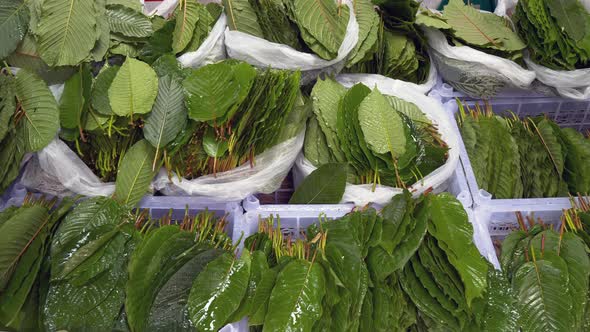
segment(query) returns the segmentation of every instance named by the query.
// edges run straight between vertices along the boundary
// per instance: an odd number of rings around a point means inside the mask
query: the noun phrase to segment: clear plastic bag
[[[273,68],[291,70],[301,70],[302,74],[301,85],[309,83],[318,77],[319,74],[324,73],[334,75],[340,72],[344,66],[346,62],[348,54],[354,49],[358,41],[359,27],[354,14],[353,6],[350,0],[345,0],[342,2],[350,8],[350,15],[345,36],[338,52],[338,56],[332,60],[325,60],[314,54],[306,53],[298,51],[289,46],[281,44],[274,43],[267,40],[238,31],[234,31],[227,29],[225,32],[225,44],[228,56],[232,58],[245,61],[255,66],[263,68]]]
[[[396,84],[379,86],[378,88],[381,93],[398,97],[404,100],[415,104],[437,127],[442,139],[449,146],[448,157],[445,163],[437,169],[419,181],[408,188],[415,195],[419,195],[431,187],[436,192],[445,191],[449,179],[455,171],[459,160],[459,143],[457,134],[453,131],[453,127],[440,101],[431,97],[426,96],[420,92],[415,90],[415,84],[397,81]],[[359,185],[347,184],[341,203],[353,203],[359,206],[363,206],[370,203],[385,205],[390,201],[392,197],[402,192],[404,189],[378,185],[373,189],[373,184],[363,184]],[[297,159],[294,170],[296,179],[303,179],[316,169],[301,153]],[[343,86],[349,87],[353,84],[347,83]]]
[[[202,176],[192,180],[182,179],[175,175],[170,178],[166,170],[162,168],[154,183],[154,187],[165,195],[198,196],[211,198],[217,200],[234,201],[243,199],[249,195],[257,193],[271,193],[277,190],[293,165],[303,145],[306,130],[302,130],[298,135],[278,144],[255,157],[253,167],[249,162],[229,171]]]

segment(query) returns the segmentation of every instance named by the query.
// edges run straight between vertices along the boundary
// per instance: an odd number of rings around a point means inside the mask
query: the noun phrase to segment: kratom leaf
[[[322,311],[322,299],[325,293],[325,279],[322,267],[318,264],[314,264],[304,260],[294,259],[283,268],[278,274],[275,285],[272,291],[264,324],[263,331],[310,331],[315,322],[320,318]]]
[[[39,21],[39,25],[36,31],[38,46],[38,51],[42,59],[50,66],[55,66],[76,65],[88,57],[96,42],[97,38],[96,30],[97,26],[96,13],[96,9],[94,5],[94,0],[48,0],[43,2],[43,6],[42,15]]]
[[[122,5],[108,5],[106,9],[106,18],[109,24],[110,30],[113,32],[121,34],[128,37],[148,37],[152,35],[153,31],[151,22],[148,17],[138,11]]]
[[[128,57],[125,62],[118,71],[108,90],[108,94],[110,103],[113,113],[120,116],[131,116],[135,114],[145,114],[150,112],[158,92],[158,77],[151,67],[145,63]]]
[[[303,38],[311,49],[319,56],[325,59],[331,59],[335,58],[344,38],[349,19],[349,7],[342,5],[339,7],[335,1],[329,0],[293,0],[293,6],[294,14],[296,17],[296,21],[302,33]],[[317,52],[320,50],[325,50],[322,52]]]
[[[135,206],[148,191],[151,182],[155,174],[152,168],[152,162],[155,158],[155,150],[147,140],[141,140],[133,145],[126,153],[123,158],[117,173],[115,193],[116,198],[123,204],[131,206]]]
[[[291,198],[288,204],[338,204],[342,199],[346,184],[348,167],[346,163],[327,163],[314,170],[298,187]]]
[[[188,110],[189,117],[196,121],[210,121],[224,116],[238,99],[241,83],[233,74],[232,65],[223,62],[221,63],[205,66],[194,71],[184,80],[183,84],[186,94],[187,99],[186,103]]]
[[[59,109],[60,115],[60,123],[63,128],[73,129],[78,128],[82,128],[83,113],[86,111],[87,104],[90,99],[90,90],[92,82],[92,75],[87,68],[80,68],[76,73],[65,82],[64,89],[60,101]]]
[[[359,107],[359,122],[366,141],[368,145],[374,152],[382,154],[386,153],[390,153],[393,158],[397,158],[405,153],[406,139],[404,132],[404,128],[401,117],[391,106],[385,97],[375,88],[361,103]]]
[[[12,116],[13,116],[16,110],[16,100],[15,81],[12,76],[8,76],[2,75],[0,78],[0,142],[4,139],[9,130],[9,129],[13,128],[13,123],[11,123]]]
[[[92,87],[92,91],[91,102],[94,109],[101,114],[109,116],[113,114],[111,106],[109,100],[108,90],[112,83],[120,68],[119,66],[105,66],[100,72],[96,78]]]
[[[151,113],[146,117],[143,130],[144,136],[152,145],[158,149],[163,148],[175,138],[185,126],[187,121],[187,115],[184,103],[184,92],[181,84],[170,76],[166,76],[160,79],[158,86],[158,94]]]
[[[380,18],[375,10],[371,1],[367,0],[356,0],[354,3],[354,10],[355,16],[359,25],[359,38],[357,44],[349,56],[349,60],[348,67],[363,60],[367,54],[374,46],[377,42],[378,38],[378,32],[380,24]]]
[[[437,15],[426,10],[424,11],[420,11],[416,18],[415,23],[421,25],[437,29],[451,29],[452,27],[443,19],[442,15]]]
[[[240,259],[238,259],[229,253],[225,253],[208,264],[204,271],[199,274],[195,280],[189,296],[188,304],[190,320],[198,330],[211,330],[216,331],[225,325],[233,312],[237,310],[247,290],[250,273],[250,256],[248,251],[244,251]]]
[[[29,9],[26,2],[23,0],[7,0],[0,2],[0,59],[4,59],[13,52],[24,37],[27,31],[29,23]]]
[[[26,70],[20,70],[16,77],[16,92],[18,99],[21,104],[24,115],[19,127],[23,132],[26,150],[33,152],[40,150],[46,146],[53,139],[59,128],[59,113],[57,104],[50,90],[42,79]]]
[[[232,30],[237,30],[263,39],[264,35],[256,17],[256,13],[252,8],[248,0],[221,0],[228,20],[228,27]]]
[[[173,38],[172,47],[175,54],[179,53],[187,47],[193,36],[197,22],[200,20],[200,12],[202,5],[197,2],[191,1],[183,0],[180,1],[176,11],[176,22],[174,31],[172,36]]]
[[[567,296],[568,290],[568,277],[567,266],[562,258],[553,253],[546,252],[542,261],[539,256],[536,261],[527,262],[519,268],[514,277],[512,283],[518,299],[520,316],[519,324],[523,332],[544,331],[570,331],[574,325],[574,318],[571,312],[572,306],[571,299]]]
[[[543,3],[549,8],[551,15],[555,18],[557,25],[567,33],[569,37],[577,41],[581,40],[585,34],[585,30],[584,28],[586,24],[590,23],[587,19],[589,14],[582,5],[582,3],[576,0],[549,0]]]
[[[132,9],[139,12],[142,10],[142,4],[140,1],[134,0],[106,0],[106,5],[122,5]]]
[[[223,156],[227,151],[229,147],[227,140],[219,139],[215,136],[214,130],[208,128],[203,138],[203,148],[209,157],[215,158],[219,158]]]

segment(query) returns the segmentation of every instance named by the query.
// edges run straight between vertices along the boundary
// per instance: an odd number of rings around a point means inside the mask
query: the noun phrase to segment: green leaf
[[[321,317],[322,309],[322,299],[325,293],[325,279],[323,270],[321,266],[299,259],[294,259],[283,268],[279,273],[270,297],[268,308],[263,328],[263,331],[311,331],[314,324]]]
[[[487,283],[487,276],[488,266],[485,259],[481,256],[473,241],[473,227],[469,222],[467,214],[462,205],[456,198],[449,194],[444,193],[437,195],[431,196],[427,202],[430,215],[430,219],[428,225],[428,232],[436,238],[441,248],[446,254],[450,263],[454,266],[462,280],[465,287],[465,294],[468,306],[472,304],[473,299],[483,296]]]
[[[139,12],[141,11],[143,6],[142,5],[141,1],[133,0],[106,0],[106,4],[109,5],[122,5],[132,9]]]
[[[26,70],[20,70],[16,77],[16,91],[18,99],[21,103],[22,108],[24,115],[19,128],[23,130],[24,139],[27,150],[32,152],[40,150],[50,143],[56,134],[59,128],[59,113],[57,104],[50,90],[42,79]]]
[[[313,102],[313,110],[316,115],[319,124],[326,138],[328,146],[332,151],[336,159],[341,162],[346,161],[340,150],[337,133],[337,122],[340,103],[347,91],[342,85],[332,79],[328,78],[323,80],[319,79],[314,86],[311,95]]]
[[[108,90],[108,94],[111,108],[114,113],[120,116],[131,116],[134,114],[145,114],[150,112],[153,104],[158,92],[158,77],[151,67],[145,63],[128,57],[117,73]]]
[[[577,41],[578,41],[585,37],[585,26],[587,22],[588,13],[580,2],[576,0],[547,0],[546,5],[549,9],[551,14],[555,19],[558,26],[567,33],[569,37]]]
[[[356,0],[354,3],[354,10],[355,16],[359,25],[359,38],[357,44],[349,56],[349,61],[346,67],[349,67],[363,60],[370,52],[374,47],[378,40],[378,32],[380,25],[380,18],[375,9],[373,3],[369,0]]]
[[[144,136],[153,146],[159,149],[164,147],[172,141],[180,132],[185,127],[187,120],[187,115],[184,103],[184,93],[181,83],[169,76],[165,76],[159,80],[158,93],[154,106],[151,113],[146,117],[143,130]]]
[[[288,204],[339,204],[345,191],[347,176],[347,171],[348,165],[344,163],[328,163],[321,166],[312,172],[300,185],[296,190],[290,200]]]
[[[38,51],[42,59],[50,66],[56,66],[75,65],[81,62],[88,57],[96,42],[97,38],[96,29],[97,25],[96,14],[96,9],[94,5],[94,0],[47,0],[43,1],[42,14],[36,31],[38,46]]]
[[[207,128],[205,135],[203,137],[203,147],[208,156],[214,158],[218,158],[223,156],[227,151],[229,147],[227,140],[222,139],[215,136],[215,132],[212,128]]]
[[[519,303],[520,318],[519,323],[523,332],[542,331],[571,331],[574,326],[574,318],[571,312],[572,308],[572,302],[570,297],[566,295],[568,291],[568,275],[567,266],[562,258],[553,253],[546,252],[542,260],[528,262],[522,265],[515,274],[512,284],[516,293]]]
[[[169,54],[173,56],[172,53],[172,39],[170,38],[175,28],[175,20],[167,21],[161,28],[155,31],[144,46],[141,51],[140,59],[148,63],[151,63],[165,54]]]
[[[148,234],[138,246],[132,256],[129,265],[129,279],[126,286],[127,295],[125,305],[131,331],[144,331],[148,323],[150,312],[158,293],[172,275],[192,257],[192,255],[183,255],[183,253],[190,253],[189,249],[195,245],[194,235],[189,232],[181,231],[178,226],[169,225],[160,227]]]
[[[232,30],[237,30],[257,37],[264,38],[262,30],[260,26],[255,12],[252,8],[248,0],[221,0],[228,20],[228,27]]]
[[[416,17],[415,24],[423,25],[429,27],[437,29],[444,30],[453,28],[443,19],[442,15],[438,15],[428,10],[423,10],[425,11],[420,11]]]
[[[76,73],[65,82],[63,93],[60,100],[59,110],[60,114],[60,123],[63,128],[73,129],[82,127],[83,114],[86,110],[87,103],[90,98],[90,89],[92,82],[92,75],[88,69],[84,68],[80,68]]]
[[[349,19],[349,7],[342,5],[338,6],[336,1],[328,0],[294,0],[293,5],[296,21],[302,33],[302,37],[310,48],[319,56],[325,59],[332,59],[336,57],[341,44],[344,38]]]
[[[128,37],[148,37],[152,35],[153,31],[151,22],[149,18],[140,12],[122,5],[107,5],[106,10],[106,16],[111,32],[119,33]]]
[[[117,173],[115,196],[118,200],[124,204],[131,206],[135,206],[149,190],[149,186],[156,172],[152,169],[152,162],[155,158],[155,151],[148,141],[142,140],[133,145],[126,153],[123,158]]]
[[[0,75],[0,141],[4,140],[4,139],[7,134],[14,126],[14,122],[11,121],[16,110],[16,100],[15,81],[12,76]]]
[[[91,99],[92,105],[95,110],[101,114],[106,115],[111,115],[113,114],[111,106],[109,100],[108,90],[112,83],[120,68],[119,66],[105,66],[100,72],[96,78],[92,88],[92,94]]]
[[[172,37],[173,39],[172,44],[173,52],[177,54],[184,50],[190,42],[193,36],[197,23],[200,18],[200,12],[202,5],[197,2],[189,1],[180,1],[176,11],[176,22],[174,31]]]
[[[195,70],[184,80],[183,85],[186,93],[188,113],[190,118],[196,121],[210,121],[224,116],[237,101],[240,92],[241,82],[233,73],[232,66],[227,63],[223,62],[218,64],[208,65]]]
[[[404,126],[401,118],[397,112],[393,109],[386,98],[375,88],[361,103],[359,107],[359,120],[363,134],[368,145],[373,151],[380,154],[389,153],[395,158],[404,154],[406,147],[406,137],[404,133]]]
[[[189,297],[188,304],[190,319],[194,326],[199,330],[209,330],[216,331],[225,325],[231,316],[238,308],[242,300],[246,293],[250,276],[250,256],[248,251],[245,251],[239,260],[229,253],[224,254],[208,264],[204,271],[198,275],[193,284]]]
[[[28,28],[30,14],[29,9],[25,1],[21,0],[7,0],[0,2],[0,59],[4,59],[9,55],[16,50],[17,46],[24,37]]]

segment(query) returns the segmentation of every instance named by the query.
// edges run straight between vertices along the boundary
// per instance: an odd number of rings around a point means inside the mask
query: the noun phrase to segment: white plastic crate
[[[551,118],[562,127],[571,127],[583,132],[590,129],[590,102],[567,101],[563,99],[557,101],[553,98],[548,98],[552,100],[536,99],[519,100],[513,99],[499,99],[491,101],[492,110],[498,114],[508,114],[509,110],[521,117],[545,114]],[[493,199],[492,195],[478,186],[464,143],[460,139],[460,163],[464,169],[465,181],[456,181],[460,184],[467,184],[467,188],[461,188],[457,190],[467,190],[471,193],[474,209],[480,208],[496,210],[508,209],[508,210],[524,208],[531,206],[543,206],[568,208],[570,204],[570,197],[554,198],[503,199]],[[455,118],[458,108],[456,101],[450,100],[443,105],[452,121],[455,130],[461,135]],[[467,102],[470,107],[474,103]]]

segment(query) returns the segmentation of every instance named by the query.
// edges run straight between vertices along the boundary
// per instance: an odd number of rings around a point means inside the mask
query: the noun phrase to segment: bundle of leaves
[[[122,164],[123,158],[130,148],[143,138],[141,128],[145,119],[152,111],[161,113],[161,99],[167,97],[167,80],[160,83],[154,70],[144,62],[128,57],[121,66],[105,63],[95,79],[87,63],[78,67],[76,72],[65,82],[64,91],[59,104],[61,129],[60,135],[101,180],[107,182],[114,181]],[[147,144],[145,154],[152,155],[150,162],[155,160],[153,148]]]
[[[450,0],[441,13],[428,10],[421,10],[416,20],[416,23],[432,28],[440,30],[445,34],[449,43],[454,46],[468,46],[486,53],[508,59],[514,61],[521,62],[523,56],[522,52],[526,45],[516,32],[511,27],[511,22],[504,18],[488,12],[482,12],[469,5],[464,4],[462,0]]]
[[[572,70],[589,67],[590,61],[590,15],[582,3],[576,0],[568,1],[567,5],[551,0],[536,0],[532,1],[519,1],[513,15],[516,27],[522,39],[526,41],[532,60],[541,65],[558,70]]]
[[[135,217],[127,207],[110,198],[96,197],[82,202],[67,214],[55,232],[49,252],[48,272],[44,292],[41,297],[43,325],[47,331],[66,330],[114,330],[119,321],[125,322],[122,310],[125,299],[125,285],[128,279],[127,266],[131,254],[142,238],[134,226]]]
[[[588,318],[589,306],[590,259],[588,255],[588,246],[576,233],[562,230],[559,234],[549,226],[541,223],[530,222],[528,228],[520,215],[519,220],[521,229],[511,232],[503,241],[500,259],[503,271],[510,281],[515,304],[505,309],[518,313],[517,324],[521,331],[539,331],[543,330],[562,331],[586,331],[590,326]]]
[[[0,73],[0,193],[4,192],[16,178],[19,174],[21,163],[25,153],[38,151],[45,147],[55,136],[59,128],[59,113],[57,104],[54,97],[44,81],[36,75],[26,70],[20,70],[15,77],[8,69],[3,69]]]
[[[152,18],[154,33],[150,35],[147,41],[140,51],[139,57],[150,64],[165,54],[174,54],[178,56],[190,52],[196,51],[201,45],[207,37],[218,19],[223,9],[220,5],[212,2],[205,5],[193,0],[181,0],[170,17],[166,19],[156,16]]]
[[[248,162],[254,164],[254,156],[299,133],[307,116],[301,102],[299,86],[300,73],[273,69],[258,70],[246,63],[229,60],[188,71],[184,79],[177,88],[181,98],[185,97],[186,111],[191,121],[165,124],[180,134],[175,138],[169,135],[169,130],[161,131],[168,139],[157,144],[148,132],[148,126],[151,119],[147,119],[144,131],[146,138],[156,146],[165,150],[165,164],[170,172],[176,172],[179,177],[192,179],[203,175],[226,171]],[[167,104],[174,103],[170,99],[166,99]],[[183,108],[182,98],[178,107]]]
[[[65,200],[58,204],[53,200],[48,200],[42,197],[36,199],[29,195],[27,195],[21,207],[8,207],[0,213],[0,236],[1,240],[0,245],[0,326],[3,330],[38,331],[43,329],[39,309],[46,288],[50,268],[46,258],[49,252],[53,237],[54,231],[73,204],[73,200]]]
[[[324,220],[309,227],[304,234],[290,233],[281,227],[280,219],[271,218],[260,222],[259,231],[246,239],[244,252],[240,260],[246,263],[243,274],[234,273],[215,282],[216,286],[209,296],[218,299],[223,293],[226,303],[202,304],[198,307],[200,316],[213,329],[247,316],[250,326],[263,331],[295,330],[308,331],[357,331],[462,330],[499,331],[492,326],[510,322],[509,313],[503,311],[505,300],[492,286],[499,278],[492,272],[488,278],[488,264],[473,244],[473,231],[461,204],[449,194],[429,195],[413,200],[408,191],[398,196],[379,213],[371,208],[354,212],[335,220]]]
[[[340,47],[344,39],[349,21],[350,12],[349,7],[333,0],[319,0],[315,1],[305,0],[223,0],[224,9],[228,18],[228,25],[231,30],[235,30],[276,43],[287,45],[299,51],[313,53],[324,59],[330,60],[336,58]]]
[[[447,146],[441,139],[436,127],[416,105],[396,97],[383,95],[376,89],[372,90],[362,84],[358,84],[348,90],[332,79],[327,78],[316,83],[311,94],[314,114],[308,122],[304,151],[305,157],[316,167],[330,162],[349,163],[348,180],[352,184],[372,183],[403,188],[416,182],[442,165],[446,161]]]
[[[460,104],[458,120],[462,137],[479,187],[486,190],[496,198],[524,198],[563,197],[570,193],[586,193],[590,191],[590,172],[583,161],[590,157],[590,141],[572,128],[561,128],[554,122],[542,116],[520,120],[516,116],[502,117],[494,114],[489,103],[483,110],[477,104],[473,110]]]
[[[346,72],[379,74],[389,77],[419,84],[427,80],[430,67],[430,60],[426,48],[426,41],[415,21],[419,6],[418,2],[409,0],[401,1],[380,0],[375,2],[380,6],[376,11],[370,0],[358,0],[354,2],[355,15],[359,24],[359,41],[349,56]]]
[[[210,298],[203,298],[202,294],[212,292],[212,288],[195,287],[200,279],[206,284],[212,284],[222,280],[226,274],[230,275],[237,269],[241,269],[240,263],[235,261],[232,254],[235,248],[229,236],[225,233],[226,219],[215,217],[213,212],[204,211],[193,217],[186,216],[179,224],[172,224],[169,216],[156,223],[152,222],[145,223],[142,228],[143,238],[131,257],[129,265],[129,278],[125,286],[125,309],[130,331],[171,331],[218,330],[207,327],[195,318],[198,314],[194,308],[206,301],[212,301],[212,305],[216,306],[215,302],[225,300],[214,295]],[[216,259],[225,263],[214,271],[212,266],[208,271],[205,266]],[[218,273],[213,277],[209,272]]]

